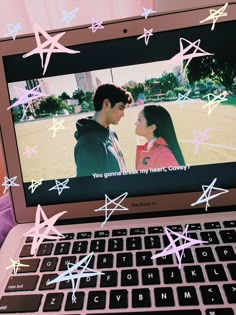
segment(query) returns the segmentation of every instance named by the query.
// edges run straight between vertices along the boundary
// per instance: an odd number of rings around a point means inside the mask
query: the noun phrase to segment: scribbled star
[[[46,215],[40,205],[37,206],[37,207],[34,227],[24,234],[24,236],[28,236],[33,238],[31,249],[31,255],[34,255],[36,251],[44,239],[55,240],[61,239],[65,237],[54,227],[54,225],[58,219],[60,217],[68,211],[64,211],[57,214],[48,219]],[[40,224],[40,217],[42,215],[43,220]],[[40,230],[43,229],[42,233]]]
[[[32,155],[37,154],[37,148],[36,146],[32,147],[26,146],[26,149],[23,153],[24,156],[25,154],[27,158],[31,158]]]
[[[211,29],[213,31],[215,27],[215,23],[217,22],[218,18],[222,17],[227,16],[227,13],[224,13],[224,12],[226,9],[228,5],[228,4],[227,2],[224,6],[217,10],[212,9],[208,10],[210,11],[210,15],[205,19],[199,22],[202,23],[203,23],[210,20],[213,20],[213,23]]]
[[[127,211],[129,209],[125,207],[121,205],[121,204],[128,194],[127,192],[119,196],[114,199],[110,199],[105,193],[105,205],[95,210],[95,212],[104,211],[105,211],[105,220],[102,224],[101,227],[103,227],[110,217],[115,211],[123,211],[123,210]],[[108,212],[108,211],[110,211],[109,215]]]
[[[41,179],[37,181],[33,179],[31,181],[31,185],[27,188],[30,189],[31,189],[31,193],[33,194],[37,188],[41,185],[42,185],[43,178],[41,178]]]
[[[138,39],[144,38],[145,40],[145,44],[148,45],[149,40],[150,36],[153,36],[153,32],[152,34],[153,29],[147,30],[144,28],[144,34],[138,37],[137,40],[140,40]]]
[[[20,186],[19,184],[15,183],[15,182],[17,178],[17,176],[11,178],[5,177],[4,176],[4,181],[2,185],[3,186],[5,187],[3,193],[4,195],[5,193],[9,187],[13,187]]]
[[[92,269],[88,267],[89,263],[94,253],[92,252],[75,264],[70,263],[66,264],[68,269],[59,275],[59,276],[52,280],[47,283],[47,285],[50,285],[55,283],[59,283],[63,281],[68,281],[69,279],[72,283],[72,287],[73,291],[72,296],[72,303],[76,303],[76,299],[75,292],[77,288],[78,284],[79,281],[77,281],[78,279],[96,276],[105,274],[102,272],[100,272]],[[82,272],[78,273],[78,268],[82,268]]]
[[[8,110],[14,107],[21,105],[23,106],[23,115],[21,119],[21,120],[25,120],[23,119],[27,118],[27,111],[32,102],[33,101],[40,98],[49,96],[50,95],[41,92],[40,89],[40,85],[37,85],[37,86],[29,90],[20,88],[15,86],[14,87],[15,90],[18,96],[18,100],[15,102],[10,106],[6,109]]]
[[[71,20],[76,18],[76,15],[79,9],[77,8],[76,8],[70,12],[64,11],[63,9],[63,19],[60,21],[65,21],[68,25],[71,21]]]
[[[7,270],[11,268],[13,268],[13,273],[16,274],[17,274],[19,267],[29,267],[29,265],[23,264],[20,263],[20,260],[18,260],[16,261],[10,258],[10,259],[12,263],[10,266],[6,267],[6,271]]]
[[[104,29],[104,26],[101,24],[104,22],[100,22],[96,21],[93,17],[92,20],[91,24],[93,24],[88,28],[91,29],[94,34],[98,29]]]
[[[69,179],[64,180],[63,182],[61,182],[57,180],[55,180],[56,185],[49,189],[49,191],[56,190],[58,190],[58,195],[62,195],[61,194],[64,189],[68,189],[71,187],[65,185],[69,182]]]
[[[205,51],[200,47],[199,47],[201,40],[199,39],[194,42],[192,42],[184,38],[180,38],[179,40],[180,44],[180,52],[170,59],[169,62],[174,62],[181,61],[182,63],[181,68],[181,72],[185,72],[187,67],[193,58],[201,57],[210,55],[214,55],[211,53],[209,53]],[[183,70],[183,61],[186,60],[187,60],[187,62]],[[184,48],[184,43],[187,44],[185,43],[189,44],[188,46]]]
[[[53,126],[48,129],[49,130],[53,130],[53,136],[51,137],[55,137],[57,133],[58,130],[63,130],[67,129],[63,126],[64,120],[61,120],[59,123],[53,116]]]
[[[16,36],[18,32],[18,31],[22,29],[20,22],[19,21],[16,25],[12,24],[7,24],[7,27],[8,33],[3,36],[6,37],[12,36],[12,37],[15,41],[16,37]]]
[[[65,34],[65,32],[57,34],[58,35],[51,36],[45,31],[44,31],[42,27],[36,24],[35,25],[35,35],[37,46],[37,47],[30,52],[24,55],[23,54],[23,58],[26,58],[35,54],[39,54],[41,59],[41,64],[43,69],[43,75],[44,75],[47,69],[52,53],[59,53],[76,54],[81,52],[69,49],[65,47],[58,42],[61,37]],[[47,39],[42,44],[39,34],[40,33]],[[46,53],[46,54],[45,64],[43,54]]]
[[[191,204],[191,206],[193,206],[206,202],[205,210],[207,211],[208,207],[210,207],[209,200],[213,199],[219,196],[228,192],[228,190],[216,187],[214,187],[215,181],[216,183],[217,178],[215,178],[209,186],[205,185],[202,185],[203,194],[200,197],[197,201]],[[215,195],[211,195],[212,191],[212,190],[216,191],[220,191],[219,192],[214,194]]]
[[[193,100],[189,98],[189,96],[191,92],[191,90],[189,90],[184,94],[178,93],[178,100],[177,98],[176,102],[179,103],[179,108],[181,108],[182,107],[184,102],[193,102]]]
[[[201,108],[205,109],[204,108],[208,107],[208,117],[211,113],[220,103],[229,100],[225,97],[227,94],[226,90],[219,95],[217,96],[211,93],[203,97],[206,98],[207,96],[208,102]]]
[[[193,130],[194,138],[194,139],[195,140],[191,141],[195,146],[194,154],[198,154],[199,149],[199,145],[205,141],[206,140],[210,138],[210,135],[209,137],[208,133],[210,129],[208,128],[203,131],[202,132],[198,130]]]
[[[191,238],[187,236],[188,230],[188,225],[186,225],[186,227],[182,234],[171,230],[171,229],[165,227],[164,230],[167,236],[170,243],[163,251],[159,253],[152,256],[151,258],[154,259],[165,256],[172,255],[170,254],[175,254],[179,265],[179,269],[181,268],[182,258],[185,249],[195,245],[197,244],[208,243],[205,241],[203,241],[196,239]],[[179,240],[180,240],[184,241],[182,245],[178,245]],[[172,236],[173,234],[175,237],[174,239]]]
[[[146,18],[147,19],[150,14],[158,12],[151,9],[147,9],[143,7],[143,11],[145,11],[140,15]]]

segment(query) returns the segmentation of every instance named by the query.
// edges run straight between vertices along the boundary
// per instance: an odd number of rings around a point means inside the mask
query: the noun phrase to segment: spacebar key
[[[199,310],[190,310],[192,311],[186,310],[172,310],[170,311],[154,311],[136,312],[137,311],[131,312],[113,313],[106,313],[106,315],[133,315],[131,314],[140,315],[189,315],[190,312],[191,314],[192,315],[202,315],[202,312]],[[98,315],[94,313],[95,314],[88,314],[91,315]]]
[[[24,295],[6,296],[2,296],[1,300],[0,301],[0,314],[2,313],[6,314],[7,313],[30,312],[37,312],[39,308],[41,302],[42,294],[32,294],[30,295]]]

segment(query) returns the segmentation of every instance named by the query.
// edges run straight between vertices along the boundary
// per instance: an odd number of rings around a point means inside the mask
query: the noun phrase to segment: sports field
[[[208,108],[202,108],[206,102],[201,100],[196,100],[192,102],[186,102],[182,104],[175,102],[167,102],[160,104],[168,110],[171,115],[175,128],[178,140],[184,156],[187,165],[195,165],[236,161],[236,107],[228,105],[220,105],[216,106],[208,117]],[[55,137],[53,137],[53,131],[48,129],[52,127],[53,123],[52,118],[48,119],[35,120],[16,124],[16,131],[23,174],[24,181],[38,180],[42,177],[44,180],[51,179],[69,178],[75,176],[75,166],[73,153],[76,142],[74,136],[76,121],[83,117],[91,116],[94,113],[85,113],[81,114],[55,117],[58,122],[64,120],[64,124],[65,129],[58,130]],[[117,133],[127,166],[129,170],[135,169],[135,151],[137,143],[144,143],[146,139],[138,138],[134,135],[135,123],[139,112],[143,106],[137,106],[125,109],[125,116],[120,122],[119,126],[111,126]],[[207,129],[210,129],[205,133],[210,137],[201,144],[200,144],[197,151],[196,145],[192,143],[197,133],[203,132]],[[24,153],[27,147],[37,147],[37,153],[28,158]]]

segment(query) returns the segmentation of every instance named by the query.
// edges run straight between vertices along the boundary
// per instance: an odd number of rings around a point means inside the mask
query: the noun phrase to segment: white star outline
[[[65,185],[69,182],[69,179],[67,179],[62,182],[61,182],[56,179],[55,180],[56,185],[49,189],[49,191],[56,190],[58,190],[58,195],[62,195],[60,194],[62,193],[64,189],[70,189],[70,187]]]
[[[147,9],[143,7],[143,11],[145,11],[140,15],[146,18],[144,19],[147,19],[150,14],[153,13],[154,13],[158,12],[151,9]]]
[[[13,40],[17,39],[16,38],[17,32],[22,29],[20,22],[19,21],[16,25],[12,24],[7,24],[7,27],[8,33],[3,36],[5,37],[12,36]]]
[[[100,22],[96,21],[93,17],[92,20],[91,24],[93,24],[88,28],[91,29],[94,34],[98,29],[104,29],[104,26],[101,24],[104,22]]]
[[[178,262],[178,268],[181,269],[182,258],[185,249],[197,244],[208,243],[207,241],[203,241],[196,239],[191,238],[187,236],[188,230],[188,225],[186,225],[185,229],[182,234],[179,233],[172,230],[166,227],[165,226],[164,230],[169,240],[170,244],[161,252],[152,256],[151,258],[154,259],[161,257],[166,256],[173,254],[175,254]],[[175,246],[177,245],[176,244],[180,239],[184,240],[184,244]],[[173,239],[171,235],[172,234],[178,237],[174,239]],[[180,253],[181,250],[181,255]]]
[[[27,188],[30,189],[31,189],[31,194],[33,194],[37,188],[41,185],[42,185],[43,178],[41,178],[41,179],[37,181],[33,179],[31,181],[31,185]]]
[[[153,29],[147,30],[145,27],[144,29],[144,34],[138,37],[137,40],[139,40],[143,38],[145,39],[145,42],[146,46],[147,46],[149,42],[150,36],[153,36]]]
[[[208,17],[203,20],[200,21],[200,23],[203,23],[212,19],[213,21],[211,29],[212,32],[214,30],[216,22],[217,22],[218,18],[222,17],[227,16],[227,13],[224,13],[224,12],[226,9],[228,5],[228,4],[227,2],[224,6],[217,10],[211,9],[209,10],[210,14]]]
[[[13,274],[17,274],[19,267],[29,267],[29,265],[23,264],[20,263],[20,260],[18,260],[16,261],[11,258],[10,259],[12,263],[12,264],[7,267],[6,268],[7,271],[8,269],[13,268]]]
[[[65,21],[68,25],[72,20],[73,19],[77,18],[76,17],[76,15],[79,10],[78,6],[77,8],[73,9],[72,11],[68,12],[64,10],[63,10],[62,14],[63,12],[63,19],[61,19],[61,21]]]
[[[76,303],[75,291],[77,290],[78,285],[78,281],[76,281],[76,285],[74,280],[77,279],[85,278],[94,276],[103,275],[105,274],[102,272],[97,271],[87,267],[91,259],[94,254],[94,252],[92,252],[75,264],[69,263],[67,265],[67,270],[62,273],[57,277],[51,281],[47,282],[47,285],[49,285],[57,283],[64,281],[71,280],[73,292],[72,295],[72,303]],[[81,272],[80,273],[72,274],[73,271],[77,271],[78,267],[83,268]],[[85,272],[85,271],[89,271],[90,272]],[[82,264],[86,263],[85,264],[85,265]]]
[[[217,96],[214,94],[210,93],[204,96],[203,98],[206,98],[207,96],[208,102],[208,103],[202,106],[203,110],[204,108],[208,107],[208,115],[209,117],[212,112],[220,103],[229,100],[225,97],[227,94],[227,92],[225,91],[223,92]],[[213,97],[212,99],[210,98]]]
[[[22,57],[25,58],[29,57],[35,54],[39,54],[41,59],[41,65],[44,70],[43,71],[43,75],[44,75],[47,69],[52,53],[60,53],[75,54],[80,53],[80,51],[76,51],[69,49],[62,45],[58,42],[61,37],[66,33],[64,32],[63,32],[53,36],[51,36],[45,31],[44,31],[42,27],[36,24],[35,25],[34,27],[35,31],[35,35],[37,46],[37,47],[28,53],[27,53]],[[46,39],[46,41],[42,43],[39,35],[39,31]],[[44,63],[43,53],[47,53],[46,58]],[[49,48],[45,47],[49,46]]]
[[[53,117],[53,126],[48,129],[49,131],[52,130],[53,130],[53,134],[52,137],[55,137],[56,135],[58,130],[63,130],[67,129],[63,126],[64,120],[61,120],[60,122],[55,119],[55,117]]]
[[[217,178],[215,178],[211,183],[210,185],[202,185],[203,194],[199,197],[197,201],[191,204],[191,206],[193,206],[206,202],[205,211],[208,211],[208,207],[210,207],[209,200],[213,199],[219,196],[228,192],[230,192],[227,190],[222,188],[214,187],[214,185],[217,180]],[[218,194],[211,195],[212,190],[221,191],[217,193]],[[208,192],[208,196],[207,194]]]
[[[59,212],[61,213],[56,214],[48,219],[41,206],[39,204],[37,207],[35,218],[35,222],[34,227],[33,227],[22,236],[28,236],[33,238],[31,249],[31,255],[34,255],[36,251],[44,239],[54,240],[63,239],[64,237],[54,226],[54,225],[58,219],[60,217],[66,213],[68,211]],[[44,221],[40,223],[40,215],[42,215],[43,220]],[[42,229],[43,227],[44,229],[43,233],[40,234],[40,229]],[[48,226],[45,228],[46,224]]]
[[[105,196],[105,205],[93,211],[97,212],[101,211],[105,211],[105,220],[101,225],[101,227],[103,227],[109,219],[112,214],[116,211],[125,211],[129,210],[128,208],[121,205],[121,202],[125,199],[128,194],[128,192],[126,192],[122,194],[114,199],[109,198],[106,193]],[[116,206],[113,208],[108,208],[109,204],[110,205],[113,204]],[[109,215],[106,213],[109,211],[111,211]],[[119,200],[120,198],[120,200],[118,203],[115,201]]]
[[[191,92],[191,89],[189,90],[184,94],[178,93],[178,99],[175,101],[180,104],[179,107],[180,109],[183,105],[183,102],[193,102],[194,100],[188,97]]]
[[[4,181],[1,186],[4,186],[5,187],[3,193],[4,195],[8,188],[11,187],[15,187],[20,186],[19,184],[15,183],[15,182],[17,178],[17,176],[11,177],[13,178],[9,178],[5,176],[4,177]]]

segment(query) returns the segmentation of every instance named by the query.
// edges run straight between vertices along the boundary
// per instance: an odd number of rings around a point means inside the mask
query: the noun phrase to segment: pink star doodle
[[[64,238],[64,237],[54,226],[55,223],[58,219],[60,217],[68,211],[64,211],[53,216],[49,219],[48,219],[40,205],[39,204],[36,211],[35,222],[35,226],[23,235],[33,237],[33,239],[31,249],[31,255],[34,255],[36,251],[44,239],[55,240]],[[42,215],[43,221],[44,222],[40,223],[40,215]],[[44,229],[42,233],[40,233],[40,229]],[[52,231],[51,233],[49,232]]]
[[[154,255],[150,258],[154,259],[165,256],[173,254],[175,254],[179,265],[179,269],[181,268],[181,264],[183,255],[185,249],[195,245],[198,244],[207,243],[206,241],[202,241],[197,239],[193,239],[187,236],[188,229],[188,225],[187,225],[183,233],[184,234],[181,234],[177,232],[175,232],[168,228],[164,228],[164,230],[169,240],[170,244],[160,253]],[[176,243],[180,240],[184,240],[184,244],[176,246]],[[173,239],[171,235],[172,234],[174,235],[178,238]]]
[[[207,128],[209,129],[206,129],[202,132],[201,132],[198,130],[193,130],[194,138],[195,139],[191,142],[196,145],[195,146],[194,154],[197,154],[199,149],[199,145],[205,140],[209,139],[211,137],[208,135],[208,131],[211,129]]]
[[[213,20],[213,23],[211,29],[213,31],[215,27],[215,23],[217,22],[218,18],[222,17],[227,16],[227,13],[224,13],[224,12],[226,9],[228,5],[228,4],[227,2],[224,6],[217,10],[212,9],[208,10],[210,11],[210,15],[205,19],[201,21],[200,22],[200,23],[204,23],[206,21]]]
[[[32,158],[30,157],[34,154],[37,154],[37,148],[36,146],[32,147],[26,146],[26,149],[24,153],[23,154],[24,156],[25,154],[27,158]]]
[[[150,36],[153,36],[153,32],[152,34],[153,29],[147,30],[144,28],[144,34],[138,37],[137,40],[142,39],[140,38],[145,38],[145,44],[148,45],[149,40]]]
[[[197,201],[191,204],[191,206],[193,206],[206,202],[205,210],[207,211],[208,205],[210,208],[209,200],[213,199],[219,196],[228,192],[228,190],[216,187],[214,187],[215,181],[216,183],[217,178],[215,178],[209,186],[207,185],[202,185],[203,194],[200,197]],[[219,192],[213,195],[211,195],[212,190],[219,191]]]
[[[145,11],[140,15],[146,18],[144,19],[147,19],[149,15],[149,14],[158,12],[151,9],[147,9],[143,7],[143,11]]]
[[[17,178],[17,176],[15,176],[11,178],[5,177],[4,178],[4,184],[3,182],[2,186],[5,186],[3,193],[4,195],[5,193],[9,187],[16,186],[14,187],[19,186],[20,186],[19,184],[15,183],[15,182]]]
[[[209,102],[202,107],[203,109],[207,107],[208,107],[208,117],[214,109],[222,102],[227,100],[227,98],[225,97],[227,94],[226,90],[219,95],[217,96],[211,93],[203,97],[206,98],[207,96],[208,101]]]
[[[104,22],[99,22],[92,18],[92,25],[88,28],[93,30],[91,31],[94,33],[99,29],[104,29],[104,26],[101,24]]]
[[[205,51],[201,48],[199,47],[201,40],[199,39],[194,42],[192,42],[184,38],[180,38],[179,40],[180,44],[180,52],[173,57],[168,61],[168,63],[173,62],[188,60],[184,68],[184,72],[185,72],[187,67],[193,58],[201,57],[210,55],[214,55],[211,53],[209,53]],[[189,44],[188,46],[184,48],[184,42]],[[183,65],[181,65],[181,72],[183,72]],[[193,53],[192,50],[192,49],[194,49]]]
[[[43,74],[44,75],[47,69],[52,53],[62,53],[75,54],[80,53],[80,51],[76,51],[69,49],[58,43],[59,39],[65,34],[65,32],[57,34],[58,35],[51,36],[45,31],[44,31],[42,27],[36,24],[35,25],[35,35],[37,46],[37,47],[30,52],[24,55],[23,54],[23,58],[26,58],[35,54],[39,54],[40,55],[42,68],[44,69]],[[39,32],[47,39],[44,43],[41,43]],[[45,62],[44,64],[43,57],[43,53],[47,53]]]

